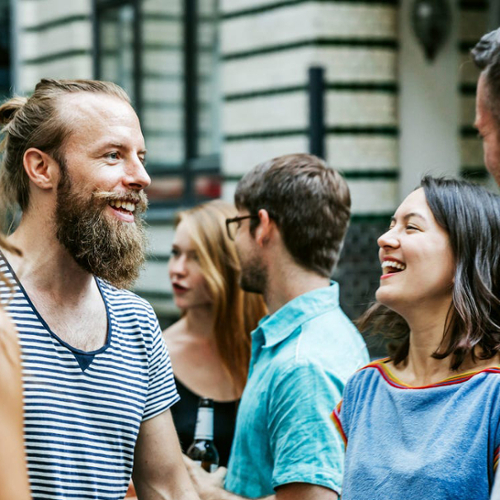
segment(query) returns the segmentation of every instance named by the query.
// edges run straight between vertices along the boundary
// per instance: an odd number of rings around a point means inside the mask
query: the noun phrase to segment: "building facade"
[[[347,312],[355,318],[372,299],[380,274],[376,242],[401,199],[416,186],[422,173],[465,175],[489,183],[483,164],[481,144],[473,128],[476,73],[467,53],[484,32],[500,23],[496,0],[447,0],[451,16],[448,37],[434,61],[428,61],[414,34],[412,19],[414,0],[71,0],[11,0],[13,89],[18,93],[29,93],[40,78],[98,78],[116,81],[130,93],[142,124],[148,150],[148,168],[153,179],[149,192],[151,207],[148,217],[151,246],[148,262],[136,290],[152,302],[165,325],[179,313],[173,308],[167,270],[173,215],[177,209],[218,196],[231,200],[238,179],[257,163],[281,154],[310,151],[315,123],[311,114],[314,102],[322,102],[321,141],[323,155],[331,166],[341,170],[349,182],[353,200],[353,217],[339,268],[334,275],[342,283],[342,302]],[[310,76],[311,67],[323,73],[323,92],[318,93]]]

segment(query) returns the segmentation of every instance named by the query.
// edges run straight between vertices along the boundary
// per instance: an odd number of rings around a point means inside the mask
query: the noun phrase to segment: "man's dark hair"
[[[243,177],[238,184],[235,195],[235,204],[238,209],[246,209],[251,214],[257,214],[260,209],[265,209],[277,225],[287,250],[298,264],[328,278],[338,260],[349,221],[351,204],[349,188],[340,174],[326,165],[324,161],[315,156],[307,154],[293,154],[276,158],[258,165]],[[252,235],[260,221],[251,220],[250,228]]]
[[[473,60],[477,67],[481,70],[486,82],[486,87],[485,104],[491,111],[498,125],[500,125],[500,28],[483,36],[472,50],[471,53]]]
[[[484,188],[466,181],[426,176],[421,180],[427,203],[437,222],[447,233],[455,262],[452,302],[444,329],[442,342],[432,356],[439,360],[452,355],[451,368],[457,370],[468,355],[475,359],[490,359],[500,351],[500,253],[497,248],[500,237],[500,197],[489,192]],[[389,345],[389,353],[396,366],[408,357],[410,331],[407,323],[400,315],[377,302],[357,322],[361,331],[370,330],[392,339],[393,343]]]

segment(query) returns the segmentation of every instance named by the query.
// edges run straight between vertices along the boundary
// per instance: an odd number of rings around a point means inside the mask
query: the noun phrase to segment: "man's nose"
[[[144,189],[150,185],[151,179],[147,172],[145,167],[143,163],[139,157],[134,157],[136,158],[131,158],[127,165],[125,174],[126,174],[125,182],[128,188],[131,189],[140,190]]]

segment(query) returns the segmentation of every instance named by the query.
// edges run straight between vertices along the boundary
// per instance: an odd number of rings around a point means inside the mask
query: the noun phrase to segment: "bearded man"
[[[14,98],[0,106],[0,118],[5,136],[0,183],[2,199],[19,205],[22,215],[19,226],[8,240],[22,251],[23,258],[7,250],[0,254],[0,269],[11,281],[12,286],[0,289],[2,300],[17,327],[22,351],[26,451],[33,498],[123,499],[132,473],[139,499],[197,499],[185,469],[169,409],[178,399],[168,356],[154,312],[149,304],[124,288],[134,281],[144,260],[145,235],[140,216],[148,206],[143,191],[151,181],[145,169],[146,152],[139,122],[124,91],[114,84],[94,81],[60,81],[43,79],[29,99]]]

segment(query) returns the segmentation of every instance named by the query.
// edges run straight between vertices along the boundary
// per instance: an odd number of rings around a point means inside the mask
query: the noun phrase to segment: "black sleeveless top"
[[[191,391],[176,378],[175,379],[177,390],[181,398],[178,402],[171,407],[171,411],[183,453],[186,453],[194,438],[194,434],[197,415],[198,404],[200,396]],[[219,453],[219,465],[227,467],[230,452],[234,434],[237,410],[239,400],[227,402],[220,402],[214,401],[214,443]]]

